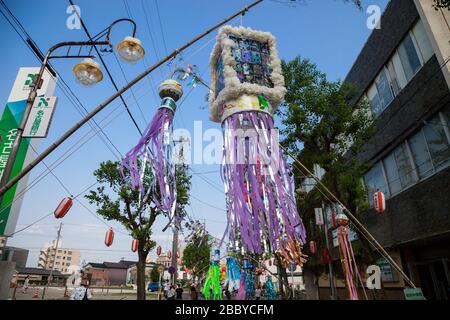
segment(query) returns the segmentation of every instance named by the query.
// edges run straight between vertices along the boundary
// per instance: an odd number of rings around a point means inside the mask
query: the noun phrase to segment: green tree
[[[106,161],[100,164],[99,169],[95,170],[94,174],[100,186],[96,190],[92,190],[85,196],[91,204],[97,205],[97,214],[109,221],[113,220],[122,224],[138,242],[137,285],[137,300],[145,300],[145,271],[146,259],[150,251],[155,247],[156,243],[151,239],[152,231],[152,227],[157,217],[162,214],[167,215],[156,208],[153,202],[160,194],[151,192],[147,197],[141,197],[139,190],[131,187],[127,182],[130,178],[129,173],[126,169],[122,174],[119,162]],[[177,190],[178,194],[177,203],[177,207],[180,213],[183,214],[185,205],[189,202],[190,178],[185,169],[181,168],[176,174],[177,180]],[[148,165],[143,178],[143,182],[145,190],[149,190],[154,178]]]
[[[156,266],[153,268],[152,269],[150,273],[150,281],[153,282],[159,282],[160,273],[158,271]]]
[[[184,266],[192,271],[193,277],[199,279],[207,270],[210,263],[211,247],[208,234],[206,234],[200,242],[193,242],[188,244],[185,249],[183,253],[183,258]]]
[[[364,101],[356,101],[358,94],[357,88],[338,81],[329,81],[324,73],[318,70],[317,66],[308,60],[298,57],[288,62],[283,61],[282,66],[287,88],[286,101],[279,111],[284,127],[281,131],[283,138],[282,144],[312,171],[315,164],[319,165],[326,172],[321,181],[354,213],[359,209],[367,207],[367,201],[364,187],[361,183],[361,176],[370,167],[367,162],[359,160],[357,155],[363,144],[369,140],[374,131],[374,120],[370,112],[369,104]],[[309,240],[316,240],[318,248],[323,247],[323,232],[316,228],[315,224],[314,207],[321,207],[322,201],[328,201],[316,187],[309,194],[300,190],[306,174],[294,165],[294,175],[297,191],[297,204],[303,219]],[[316,274],[321,273],[319,259],[311,257],[304,269],[305,275],[311,273]]]

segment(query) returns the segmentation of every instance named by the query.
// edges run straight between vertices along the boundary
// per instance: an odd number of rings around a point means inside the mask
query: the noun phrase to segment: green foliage
[[[204,240],[200,242],[200,246],[198,243],[191,243],[187,245],[183,253],[183,260],[184,264],[188,269],[192,270],[192,272],[195,277],[199,277],[207,271],[210,263],[210,259],[211,245],[208,239],[208,235],[204,235]]]
[[[365,143],[369,140],[374,131],[374,120],[370,112],[369,104],[364,101],[357,101],[359,91],[347,83],[329,81],[324,73],[318,70],[317,66],[308,60],[298,57],[288,62],[283,61],[282,66],[287,89],[285,104],[277,111],[281,117],[284,127],[281,131],[283,138],[282,144],[287,148],[304,164],[312,171],[314,164],[319,165],[325,172],[322,182],[353,212],[366,206],[364,187],[361,183],[361,175],[370,168],[369,164],[358,159],[357,154]],[[315,188],[311,193],[297,192],[297,201],[307,232],[309,240],[317,240],[318,250],[323,244],[323,231],[315,227],[314,208],[321,207],[321,201],[330,202]],[[294,165],[294,171],[296,186],[300,187],[306,174]],[[320,259],[312,258],[314,264],[318,264]]]
[[[89,194],[85,196],[91,204],[97,204],[97,213],[109,221],[113,220],[121,223],[131,233],[132,237],[139,240],[139,249],[143,246],[140,251],[146,254],[155,247],[156,243],[151,240],[151,228],[157,217],[161,214],[166,214],[157,209],[153,202],[153,199],[159,197],[158,193],[149,192],[148,197],[141,197],[139,190],[131,187],[127,182],[130,178],[128,170],[124,170],[122,174],[119,162],[106,161],[100,164],[100,168],[94,171],[94,175],[100,185],[96,190],[91,190]],[[190,178],[185,167],[181,167],[176,171],[177,185],[177,207],[181,215],[185,212],[184,208],[189,202]],[[148,165],[143,178],[144,189],[149,190],[154,178]]]
[[[160,213],[152,203],[152,194],[145,199],[141,199],[139,190],[132,188],[126,183],[126,179],[129,178],[129,171],[124,171],[125,177],[122,175],[119,162],[106,161],[100,164],[100,168],[94,171],[94,175],[100,185],[96,190],[92,190],[85,196],[91,204],[97,204],[97,213],[109,221],[113,220],[121,223],[131,234],[133,238],[139,240],[139,247],[144,253],[148,253],[156,244],[151,239],[151,228],[156,218]],[[144,175],[144,185],[147,189],[151,183],[153,178],[149,170]]]
[[[152,269],[150,273],[150,278],[151,282],[159,282],[159,278],[160,274],[158,271],[156,266],[153,268]]]
[[[137,295],[138,299],[145,300],[145,261],[148,254],[157,244],[151,239],[152,231],[152,227],[157,217],[162,214],[167,216],[168,214],[157,209],[157,208],[152,200],[160,198],[159,192],[152,190],[151,186],[154,179],[150,166],[146,166],[142,181],[145,190],[150,190],[143,198],[138,189],[132,188],[128,182],[132,179],[128,170],[121,171],[121,167],[119,162],[106,161],[100,164],[100,168],[94,171],[94,175],[99,185],[96,190],[92,190],[85,196],[91,204],[97,205],[97,214],[109,221],[114,220],[122,224],[130,233],[133,238],[139,241],[138,249],[137,280],[138,290]],[[180,216],[185,214],[184,207],[189,203],[190,177],[187,173],[186,167],[181,167],[176,170],[178,200],[177,203],[177,209]]]

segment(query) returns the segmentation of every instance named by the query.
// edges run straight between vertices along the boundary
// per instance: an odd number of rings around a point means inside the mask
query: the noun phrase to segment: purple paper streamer
[[[230,115],[223,123],[224,141],[223,159],[221,174],[225,185],[227,216],[228,223],[226,231],[230,242],[234,244],[236,240],[240,240],[246,252],[260,254],[269,250],[263,245],[268,244],[272,252],[282,249],[283,243],[289,239],[293,239],[302,245],[306,243],[306,232],[297,210],[294,194],[293,180],[285,159],[279,150],[272,116],[263,112],[246,112]],[[237,132],[243,128],[244,123],[246,128],[260,130],[254,143],[241,144],[243,140],[236,139]],[[262,161],[238,161],[250,157]],[[246,194],[249,198],[246,203]]]
[[[156,206],[161,210],[169,213],[171,217],[174,213],[174,206],[176,198],[176,191],[175,168],[170,159],[171,151],[170,138],[172,131],[172,125],[174,113],[171,109],[163,107],[158,110],[136,146],[129,151],[125,156],[122,162],[122,172],[124,168],[129,170],[131,178],[129,182],[132,187],[139,189],[145,201],[150,192],[160,195],[152,199]],[[154,178],[150,187],[146,191],[142,177],[146,166],[150,166]]]

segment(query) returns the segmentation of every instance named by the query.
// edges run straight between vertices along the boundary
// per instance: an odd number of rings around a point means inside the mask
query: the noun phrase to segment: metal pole
[[[296,299],[295,298],[294,282],[294,278],[293,273],[294,275],[293,269],[292,267],[291,272],[291,279],[292,283],[291,287],[292,291],[292,300]]]
[[[175,272],[172,276],[172,284],[175,285],[177,280],[178,270],[177,260],[178,244],[178,230],[177,226],[174,226],[173,236],[172,249],[171,265],[175,268],[176,271]]]
[[[161,296],[162,282],[162,275],[164,271],[162,272],[160,272],[159,275],[159,281],[158,296],[158,300],[161,300]]]
[[[296,163],[309,175],[333,198],[333,200],[341,206],[350,220],[356,227],[366,238],[381,254],[399,273],[408,284],[412,288],[417,288],[412,281],[405,273],[400,267],[386,251],[382,246],[371,234],[364,226],[351,212],[321,181],[318,177],[317,177],[290,152],[285,147],[280,144],[280,146],[294,161]]]
[[[48,61],[51,57],[51,53],[58,48],[66,46],[75,46],[104,45],[110,43],[105,41],[99,42],[90,42],[62,42],[55,45],[50,48],[44,58],[39,70],[30,86],[30,92],[27,99],[25,110],[15,136],[10,154],[7,163],[0,181],[0,185],[2,189],[7,185],[17,156],[22,139],[24,129],[29,117],[34,101],[37,97],[37,93],[40,88],[43,75],[45,70],[48,66]],[[0,205],[2,202],[4,193],[11,187],[8,187],[5,191],[0,193]]]
[[[333,270],[332,261],[328,261],[329,277],[330,286],[331,292],[331,300],[336,300],[336,290],[334,280],[334,275]],[[328,234],[328,225],[327,218],[325,214],[325,209],[324,202],[322,202],[322,212],[324,223],[324,231],[325,235],[326,247],[329,252],[331,252]]]
[[[47,280],[47,284],[43,291],[42,297],[41,299],[43,300],[45,296],[46,291],[51,283],[55,266],[56,255],[57,253],[59,242],[61,231],[61,229],[63,224],[61,221],[57,234],[57,239],[55,247],[55,251],[53,256],[53,260],[52,267],[50,273],[50,274]]]

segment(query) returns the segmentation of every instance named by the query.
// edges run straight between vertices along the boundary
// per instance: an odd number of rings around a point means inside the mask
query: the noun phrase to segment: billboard
[[[35,76],[39,71],[39,67],[26,67],[20,68],[6,104],[0,119],[0,179],[2,176],[10,155],[14,139],[17,132],[17,128],[21,122],[30,90],[30,86]],[[6,192],[0,205],[0,235],[8,236],[14,232],[18,218],[23,197],[20,195],[27,185],[28,175]],[[28,138],[24,138],[21,143],[18,154],[11,173],[11,177],[15,176],[26,165],[34,159],[36,155],[30,147],[30,143],[35,149],[37,141]],[[56,84],[56,80],[46,71],[43,75],[42,87],[38,91],[38,96],[37,100],[43,97],[52,96],[55,90]]]

